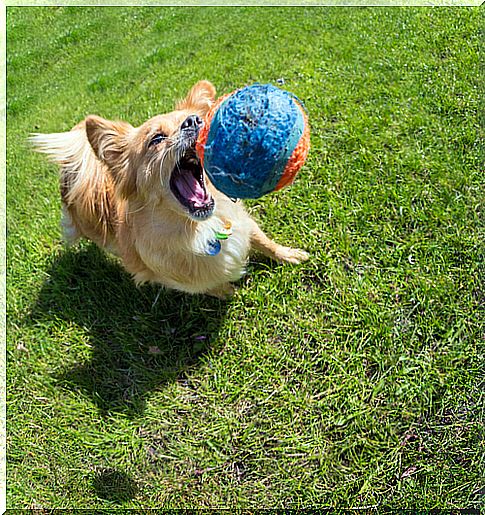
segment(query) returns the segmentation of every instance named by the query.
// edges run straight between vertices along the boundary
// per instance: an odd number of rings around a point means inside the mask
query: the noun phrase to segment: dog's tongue
[[[204,187],[199,182],[192,173],[188,172],[179,174],[176,181],[179,192],[188,200],[194,204],[194,207],[204,207],[210,198]]]

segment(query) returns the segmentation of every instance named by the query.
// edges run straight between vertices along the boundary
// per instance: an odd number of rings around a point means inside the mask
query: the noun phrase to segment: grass
[[[478,8],[141,8],[7,7],[8,111],[7,126],[8,216],[8,507],[13,508],[149,508],[280,507],[479,508],[484,492],[483,172],[480,168],[482,131],[478,116],[481,81],[478,48],[483,11]],[[248,204],[272,238],[309,250],[312,260],[298,267],[280,266],[254,255],[234,299],[226,303],[209,298],[165,291],[149,286],[136,289],[115,260],[88,243],[66,250],[59,239],[60,208],[56,169],[26,146],[27,134],[68,130],[89,112],[138,124],[156,113],[167,111],[200,78],[212,79],[221,95],[252,81],[279,83],[305,101],[312,127],[312,151],[293,187]]]

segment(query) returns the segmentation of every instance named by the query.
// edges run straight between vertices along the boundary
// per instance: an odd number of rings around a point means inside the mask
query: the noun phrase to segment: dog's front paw
[[[231,298],[234,294],[236,290],[234,286],[230,283],[226,283],[222,285],[207,291],[207,294],[222,300],[227,300]]]
[[[288,247],[280,246],[275,253],[275,258],[279,261],[294,264],[298,264],[302,262],[307,261],[310,257],[308,253],[302,250]]]

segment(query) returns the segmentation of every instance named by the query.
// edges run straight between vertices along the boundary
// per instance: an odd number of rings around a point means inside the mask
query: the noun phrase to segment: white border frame
[[[10,6],[97,6],[296,6],[302,7],[335,6],[462,6],[480,6],[485,0],[300,0],[233,0],[229,2],[222,0],[176,0],[161,2],[156,0],[139,2],[132,0],[108,0],[104,2],[93,0],[0,0],[0,24],[1,82],[3,86],[0,93],[0,139],[0,219],[1,223],[0,248],[0,514],[6,512],[6,490],[7,486],[6,469],[6,8]]]

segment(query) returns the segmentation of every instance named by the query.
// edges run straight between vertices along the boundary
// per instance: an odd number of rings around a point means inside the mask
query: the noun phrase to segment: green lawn
[[[10,508],[307,507],[478,508],[484,498],[484,253],[484,185],[478,112],[483,85],[478,51],[484,10],[477,8],[140,8],[8,7],[7,12],[8,103],[7,134],[8,241],[8,502]],[[27,147],[28,133],[66,131],[89,113],[139,124],[156,113],[168,111],[193,83],[202,78],[212,80],[221,95],[252,82],[282,84],[305,102],[313,131],[310,157],[292,187],[249,203],[252,213],[275,240],[309,250],[312,259],[299,267],[282,266],[253,255],[248,272],[231,302],[135,286],[116,262],[87,242],[67,250],[60,241],[60,207],[56,168]]]

